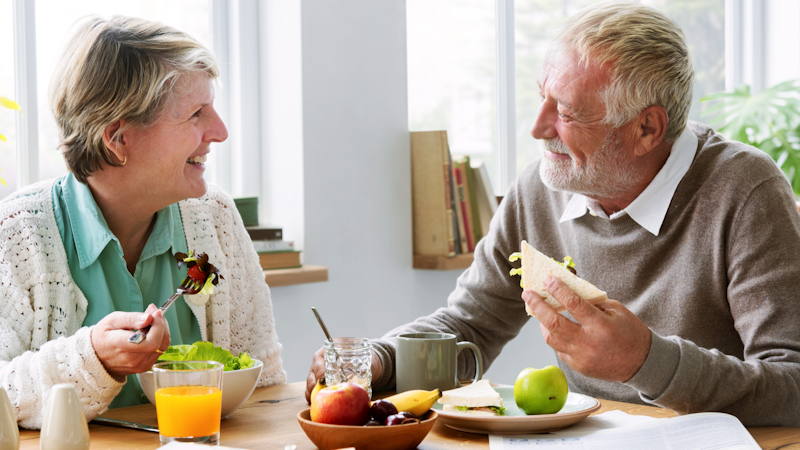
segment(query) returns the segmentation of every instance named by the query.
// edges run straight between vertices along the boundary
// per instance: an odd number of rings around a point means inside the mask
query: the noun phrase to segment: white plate
[[[439,420],[448,427],[461,431],[486,434],[520,434],[547,431],[563,428],[578,422],[600,407],[600,402],[592,397],[577,393],[569,392],[565,405],[557,414],[527,415],[515,404],[513,393],[513,386],[505,385],[501,385],[493,387],[502,396],[506,410],[506,416],[481,416],[455,411],[442,411],[442,404],[436,403],[433,407],[439,414]]]

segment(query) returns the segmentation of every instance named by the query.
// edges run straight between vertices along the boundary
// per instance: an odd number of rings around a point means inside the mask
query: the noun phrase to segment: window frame
[[[211,0],[210,19],[212,34],[212,50],[220,67],[220,81],[216,86],[215,106],[228,125],[230,137],[226,142],[216,144],[209,166],[209,181],[235,196],[264,196],[261,179],[258,175],[261,160],[259,124],[261,120],[259,94],[259,2],[255,0]],[[39,180],[39,122],[36,54],[36,2],[28,0],[12,0],[12,11],[14,18],[14,99],[24,107],[16,116],[17,140],[13,143],[16,156],[16,190]],[[252,62],[244,68],[244,61]]]
[[[516,159],[515,90],[515,60],[514,56],[515,34],[515,0],[495,0],[496,7],[495,24],[497,32],[497,77],[498,81],[496,117],[498,136],[494,156],[498,162],[492,174],[493,182],[496,194],[504,192],[510,187],[517,175]],[[725,32],[724,36],[725,56],[725,87],[727,91],[742,84],[750,84],[755,92],[765,87],[767,62],[765,57],[767,44],[766,33],[767,7],[766,3],[758,0],[725,0]]]
[[[39,147],[38,131],[38,98],[37,89],[35,9],[35,2],[23,0],[12,0],[12,11],[14,18],[14,39],[15,95],[18,103],[24,107],[16,116],[17,139],[15,143],[16,161],[15,169],[18,176],[17,189],[28,185],[37,180]],[[26,153],[24,149],[32,149]]]
[[[256,195],[266,199],[269,194],[260,174],[265,158],[261,153],[263,113],[261,102],[261,62],[259,20],[261,7],[257,0],[212,0],[211,17],[214,53],[220,65],[222,82],[218,85],[216,105],[229,127],[229,140],[216,146],[216,154],[209,166],[209,180],[234,195]],[[15,97],[24,108],[15,115],[18,139],[15,143],[17,189],[39,180],[39,138],[38,131],[35,1],[12,0],[14,24]],[[514,25],[515,21],[514,0],[495,0],[495,8],[498,86],[496,104],[497,139],[494,156],[498,163],[492,176],[496,193],[506,191],[517,175],[516,163],[515,86]],[[766,2],[755,0],[725,0],[725,85],[727,90],[747,82],[756,90],[763,89],[766,78]]]

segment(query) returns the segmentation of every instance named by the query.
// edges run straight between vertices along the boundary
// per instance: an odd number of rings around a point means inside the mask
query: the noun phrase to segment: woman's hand
[[[109,374],[119,381],[123,381],[126,375],[143,372],[150,369],[162,352],[169,346],[170,338],[169,328],[163,313],[155,305],[151,304],[144,313],[123,312],[117,311],[106,316],[91,329],[91,342],[96,354]],[[130,343],[128,339],[133,331],[150,326],[145,339],[139,344]]]

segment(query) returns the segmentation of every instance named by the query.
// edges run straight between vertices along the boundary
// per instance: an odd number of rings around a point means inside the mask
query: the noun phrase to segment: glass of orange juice
[[[212,361],[172,361],[154,364],[153,369],[155,384],[155,399],[160,438],[162,445],[174,441],[218,445],[220,433],[223,364]]]

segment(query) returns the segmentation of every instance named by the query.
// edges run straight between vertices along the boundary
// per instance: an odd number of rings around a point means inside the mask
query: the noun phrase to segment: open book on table
[[[738,418],[724,413],[698,413],[666,418],[631,415],[621,411],[609,411],[588,418],[579,424],[562,430],[540,434],[505,436],[490,435],[490,450],[517,450],[529,448],[544,449],[561,449],[574,448],[598,450],[629,448],[644,448],[648,450],[671,449],[761,449]]]

